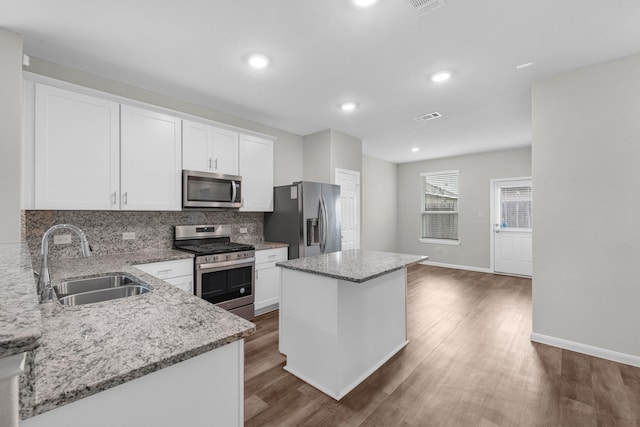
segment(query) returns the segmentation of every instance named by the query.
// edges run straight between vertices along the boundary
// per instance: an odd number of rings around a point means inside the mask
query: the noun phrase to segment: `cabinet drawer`
[[[176,277],[189,275],[193,276],[193,259],[182,259],[180,260],[176,260],[154,263],[135,265],[135,267],[157,278],[162,279],[176,278]]]
[[[288,248],[286,247],[281,248],[262,250],[256,251],[255,254],[256,264],[268,263],[272,263],[287,260],[288,256]]]

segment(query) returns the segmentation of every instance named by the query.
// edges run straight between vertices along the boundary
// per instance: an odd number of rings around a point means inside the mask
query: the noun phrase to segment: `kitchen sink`
[[[116,273],[103,276],[81,279],[71,280],[57,284],[52,287],[59,303],[70,306],[75,305],[86,304],[148,293],[153,289],[149,286],[141,284],[138,280],[133,277],[119,273]]]
[[[124,285],[116,287],[85,292],[78,293],[66,296],[58,299],[58,302],[67,306],[71,306],[94,303],[143,294],[151,292],[152,288],[142,285]]]

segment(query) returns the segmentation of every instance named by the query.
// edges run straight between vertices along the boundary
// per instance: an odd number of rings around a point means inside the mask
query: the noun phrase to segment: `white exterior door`
[[[500,273],[528,276],[532,276],[532,179],[519,179],[517,180],[496,180],[493,184],[493,198],[494,210],[493,221],[494,271]]]
[[[336,184],[340,186],[341,196],[340,194],[341,208],[341,233],[342,237],[341,242],[341,250],[360,249],[360,173],[355,171],[336,169]]]

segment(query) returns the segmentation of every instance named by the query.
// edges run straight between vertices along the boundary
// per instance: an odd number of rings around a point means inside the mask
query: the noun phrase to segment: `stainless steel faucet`
[[[53,299],[50,276],[48,266],[48,241],[51,234],[60,229],[66,229],[72,231],[79,237],[82,251],[83,257],[87,257],[91,256],[91,249],[85,234],[79,227],[71,224],[58,224],[49,228],[43,235],[41,247],[41,265],[37,287],[40,301],[41,302],[47,301]]]

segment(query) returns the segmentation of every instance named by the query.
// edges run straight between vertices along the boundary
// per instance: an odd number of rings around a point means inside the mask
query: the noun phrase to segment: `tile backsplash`
[[[28,243],[32,258],[39,259],[42,236],[47,229],[56,224],[69,223],[80,227],[86,235],[95,255],[102,255],[171,248],[173,244],[173,225],[219,224],[232,224],[232,241],[254,244],[263,241],[263,213],[222,211],[209,212],[201,211],[165,211],[159,212],[125,211],[60,211],[26,210],[23,216],[23,226],[24,238]],[[79,241],[75,235],[67,230],[59,230],[54,234],[72,234],[72,244],[54,244],[52,237],[49,243],[50,256],[60,258],[73,258],[81,256]],[[123,240],[124,232],[135,233],[135,240]],[[240,228],[246,228],[248,233],[240,233]]]

